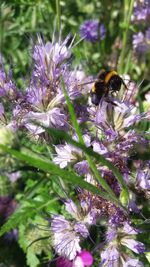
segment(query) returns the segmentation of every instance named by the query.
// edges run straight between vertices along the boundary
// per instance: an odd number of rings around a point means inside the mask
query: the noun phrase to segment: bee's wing
[[[85,82],[77,85],[79,86],[77,87],[81,87],[85,85],[91,84],[96,82],[96,80],[92,80],[90,81]]]

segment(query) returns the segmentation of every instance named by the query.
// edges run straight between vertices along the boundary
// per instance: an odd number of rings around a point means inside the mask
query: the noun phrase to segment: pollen
[[[93,94],[94,93],[96,92],[96,88],[94,84],[91,90]]]

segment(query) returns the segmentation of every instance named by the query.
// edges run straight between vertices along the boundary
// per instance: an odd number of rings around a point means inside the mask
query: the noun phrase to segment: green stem
[[[2,12],[2,5],[0,5],[0,52],[2,52],[3,42],[3,37],[4,35],[3,28],[4,24],[3,26]]]
[[[126,24],[125,30],[123,34],[122,48],[119,60],[118,72],[121,73],[123,73],[124,69],[124,60],[126,55],[125,55],[127,40],[128,34],[131,18],[132,12],[133,10],[134,0],[129,1],[125,1],[124,14],[125,12],[124,19],[124,24]],[[130,5],[128,10],[127,11],[127,6],[129,2],[130,2]],[[128,16],[127,17],[126,12],[128,12]]]
[[[121,204],[114,193],[110,186],[109,186],[105,180],[101,175],[97,169],[96,165],[93,162],[90,156],[86,153],[85,152],[85,156],[92,171],[95,176],[96,180],[100,183],[103,188],[108,194],[108,197],[109,195],[111,201],[118,205],[120,205]],[[80,129],[77,119],[74,109],[73,105],[69,97],[65,88],[64,80],[61,78],[63,92],[66,99],[67,104],[71,119],[73,126],[78,136],[79,140],[79,141],[83,146],[84,144],[84,140],[81,132]]]
[[[60,4],[60,0],[56,0],[56,7],[57,21],[57,26],[58,34],[60,34],[61,26],[61,11]]]

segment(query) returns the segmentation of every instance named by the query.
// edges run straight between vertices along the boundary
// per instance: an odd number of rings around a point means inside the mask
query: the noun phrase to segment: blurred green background
[[[20,77],[28,74],[31,61],[31,55],[33,44],[35,44],[37,37],[37,33],[41,34],[45,41],[50,40],[55,30],[57,30],[56,13],[56,4],[54,0],[38,0],[34,1],[30,0],[16,0],[12,1],[8,0],[1,2],[0,31],[0,51],[4,58],[5,68],[8,69],[10,65],[13,67],[14,76],[18,79]],[[122,37],[122,28],[123,8],[122,1],[115,1],[111,2],[108,0],[103,1],[75,0],[77,1],[71,0],[67,1],[60,1],[61,11],[61,24],[62,34],[65,38],[70,32],[72,35],[76,34],[76,41],[80,39],[79,32],[80,25],[87,19],[98,19],[100,23],[103,23],[107,29],[106,39],[105,39],[99,43],[92,44],[85,42],[81,42],[75,50],[76,58],[76,64],[82,64],[85,66],[90,63],[90,70],[87,71],[95,73],[103,66],[107,65],[109,61],[113,60],[113,68],[117,63],[117,58],[110,58],[112,51],[114,42],[118,42],[118,36]],[[116,52],[118,54],[113,56],[118,56],[119,51],[116,46]]]

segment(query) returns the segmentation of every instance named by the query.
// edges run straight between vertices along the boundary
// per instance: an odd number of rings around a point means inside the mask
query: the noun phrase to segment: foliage
[[[136,239],[146,246],[146,252],[137,257],[147,267],[150,261],[148,249],[150,242],[147,229],[149,224],[149,176],[146,184],[138,184],[138,175],[149,175],[149,141],[150,108],[149,101],[150,36],[148,23],[150,15],[145,20],[139,21],[135,14],[135,9],[140,1],[118,0],[113,1],[105,0],[80,1],[22,0],[6,1],[2,0],[0,8],[0,49],[2,56],[0,60],[0,187],[0,248],[2,252],[0,256],[0,266],[22,267],[56,266],[57,256],[61,255],[54,244],[55,234],[52,225],[61,213],[63,219],[70,223],[70,228],[84,222],[87,210],[80,207],[82,197],[88,202],[91,197],[94,203],[104,203],[103,209],[107,208],[104,204],[108,203],[108,219],[103,213],[95,224],[91,225],[91,235],[82,240],[82,245],[85,250],[95,253],[93,266],[99,266],[103,259],[104,246],[108,250],[105,234],[108,234],[109,224],[113,215],[111,209],[123,213],[123,219],[142,230]],[[100,69],[117,70],[127,87],[133,82],[136,88],[136,94],[132,93],[130,98],[124,101],[122,92],[127,89],[122,87],[117,95],[106,95],[106,101],[100,103],[99,107],[92,107],[90,101],[91,80],[93,81]],[[97,29],[97,38],[94,42],[87,40],[80,31],[80,27],[87,20],[98,20],[98,27],[102,24],[105,30],[103,38]],[[120,252],[120,259],[136,258],[136,254],[127,247]],[[78,173],[76,164],[85,163],[93,180],[86,180],[83,166]],[[47,42],[52,42],[52,46],[59,43],[61,50],[55,48],[47,62],[46,57],[49,52],[46,47]],[[70,199],[75,202],[79,215],[69,212],[67,206]],[[68,156],[65,167],[59,161],[64,152],[67,144]],[[117,233],[120,246],[125,234],[119,227]],[[103,146],[101,151],[94,149],[97,139]],[[124,104],[118,116],[114,111],[119,107],[118,103]],[[139,33],[143,34],[142,42],[135,45]],[[84,139],[89,134],[91,138],[89,147]],[[84,72],[84,78],[74,76],[79,72]],[[127,174],[129,181],[126,180],[124,166],[128,169]],[[96,121],[105,119],[104,126]],[[53,60],[54,55],[59,60],[57,65]],[[122,115],[123,109],[128,107],[128,112]],[[100,209],[94,206],[94,212],[99,213]],[[77,217],[83,212],[81,222]],[[52,117],[48,122],[45,114]],[[45,96],[43,88],[49,90]],[[34,90],[34,85],[39,94],[37,96]],[[50,92],[51,88],[59,92],[55,95],[55,91]],[[125,123],[130,115],[129,125]],[[130,207],[132,203],[136,204],[136,208]],[[51,64],[54,69],[54,74],[50,69]],[[40,98],[36,103],[34,97]],[[55,96],[56,102],[50,99]],[[103,111],[103,116],[97,117]],[[103,153],[104,147],[108,152]],[[70,34],[68,39],[61,43]],[[130,123],[133,119],[136,124]],[[127,137],[128,132],[132,134]],[[121,147],[126,146],[123,151]],[[103,107],[104,103],[108,108]],[[83,107],[85,108],[80,116]],[[62,116],[64,125],[62,126]],[[18,259],[16,256],[18,250]],[[41,56],[40,60],[36,59]]]

